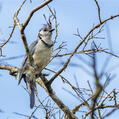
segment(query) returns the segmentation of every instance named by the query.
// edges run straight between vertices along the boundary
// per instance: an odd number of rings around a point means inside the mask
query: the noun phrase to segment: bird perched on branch
[[[18,84],[20,84],[21,80],[24,79],[27,88],[30,96],[30,108],[33,108],[35,103],[35,94],[36,86],[35,81],[36,75],[41,73],[41,72],[46,66],[49,62],[52,54],[53,45],[53,41],[51,40],[52,36],[52,31],[55,29],[52,29],[52,26],[50,20],[48,24],[47,22],[47,25],[43,25],[45,26],[39,31],[38,35],[37,40],[32,43],[29,48],[30,53],[33,59],[33,64],[31,67],[29,64],[29,60],[26,54],[24,60],[20,69],[19,77],[19,81]]]

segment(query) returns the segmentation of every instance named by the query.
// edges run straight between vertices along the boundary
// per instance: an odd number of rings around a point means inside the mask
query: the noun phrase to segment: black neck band
[[[55,44],[49,44],[47,43],[43,40],[42,39],[40,36],[40,34],[38,34],[39,39],[41,40],[46,47],[50,48]]]
[[[46,47],[50,48],[54,45],[53,44],[49,44],[45,42],[45,41],[41,39],[41,40]]]

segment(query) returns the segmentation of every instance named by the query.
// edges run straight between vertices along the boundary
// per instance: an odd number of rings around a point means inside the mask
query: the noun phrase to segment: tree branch
[[[44,88],[48,94],[52,99],[59,107],[66,115],[68,119],[78,119],[70,110],[61,100],[57,97],[55,93],[51,87],[52,86],[47,85],[48,80],[43,76],[41,74],[40,78],[42,79],[42,86],[41,84],[41,80],[37,79],[36,78],[36,82]]]
[[[98,9],[98,15],[100,24],[101,22],[101,17],[100,12],[100,8],[98,3],[97,0],[94,0],[96,4]]]
[[[8,38],[0,47],[0,49],[5,45],[6,45],[12,36],[13,33],[15,29],[16,23],[14,22],[12,30]]]
[[[87,34],[80,42],[74,50],[70,56],[67,60],[63,67],[49,80],[48,84],[51,85],[55,78],[61,73],[65,70],[69,63],[71,59],[77,51],[82,44],[84,43],[87,38],[94,30],[98,28],[106,22],[113,19],[114,18],[119,17],[119,14],[112,16],[106,19],[100,23],[94,26]]]
[[[115,108],[119,109],[119,104],[115,105],[109,105],[103,106],[105,105],[100,106],[100,105],[95,108],[92,110],[91,110],[85,114],[83,119],[86,119],[87,116],[93,112],[91,111],[94,111],[98,109],[111,108]]]
[[[12,36],[12,35],[14,32],[16,25],[15,19],[14,22],[12,30],[8,38],[0,47],[1,48],[9,41]],[[16,15],[17,14],[18,15],[22,7],[26,1],[26,0],[23,1],[23,2],[17,11]]]
[[[24,31],[26,27],[30,21],[30,20],[32,17],[34,13],[40,9],[45,6],[53,0],[47,0],[45,1],[37,7],[32,10],[29,15],[25,22],[23,24],[23,29],[22,30]]]
[[[15,14],[14,17],[14,19],[20,31],[21,37],[26,51],[26,53],[28,57],[30,65],[32,66],[32,64],[33,60],[29,50],[28,45],[25,34],[24,35],[24,31],[22,25],[20,25],[20,23],[17,17],[17,14]]]
[[[4,65],[0,65],[0,69],[5,70],[7,70],[11,73],[9,74],[15,76],[15,74],[19,72],[19,68],[11,66]]]

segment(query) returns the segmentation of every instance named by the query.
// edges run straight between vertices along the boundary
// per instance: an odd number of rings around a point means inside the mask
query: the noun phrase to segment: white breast
[[[33,56],[34,62],[34,64],[38,65],[40,69],[38,70],[40,71],[49,63],[52,53],[52,47],[50,48],[46,47],[42,42],[41,39],[37,44],[35,49],[36,49]]]

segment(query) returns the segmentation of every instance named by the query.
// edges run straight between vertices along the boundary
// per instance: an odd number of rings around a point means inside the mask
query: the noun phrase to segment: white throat
[[[53,43],[51,39],[51,36],[44,36],[46,37],[41,37],[42,40],[48,44],[52,44]]]

